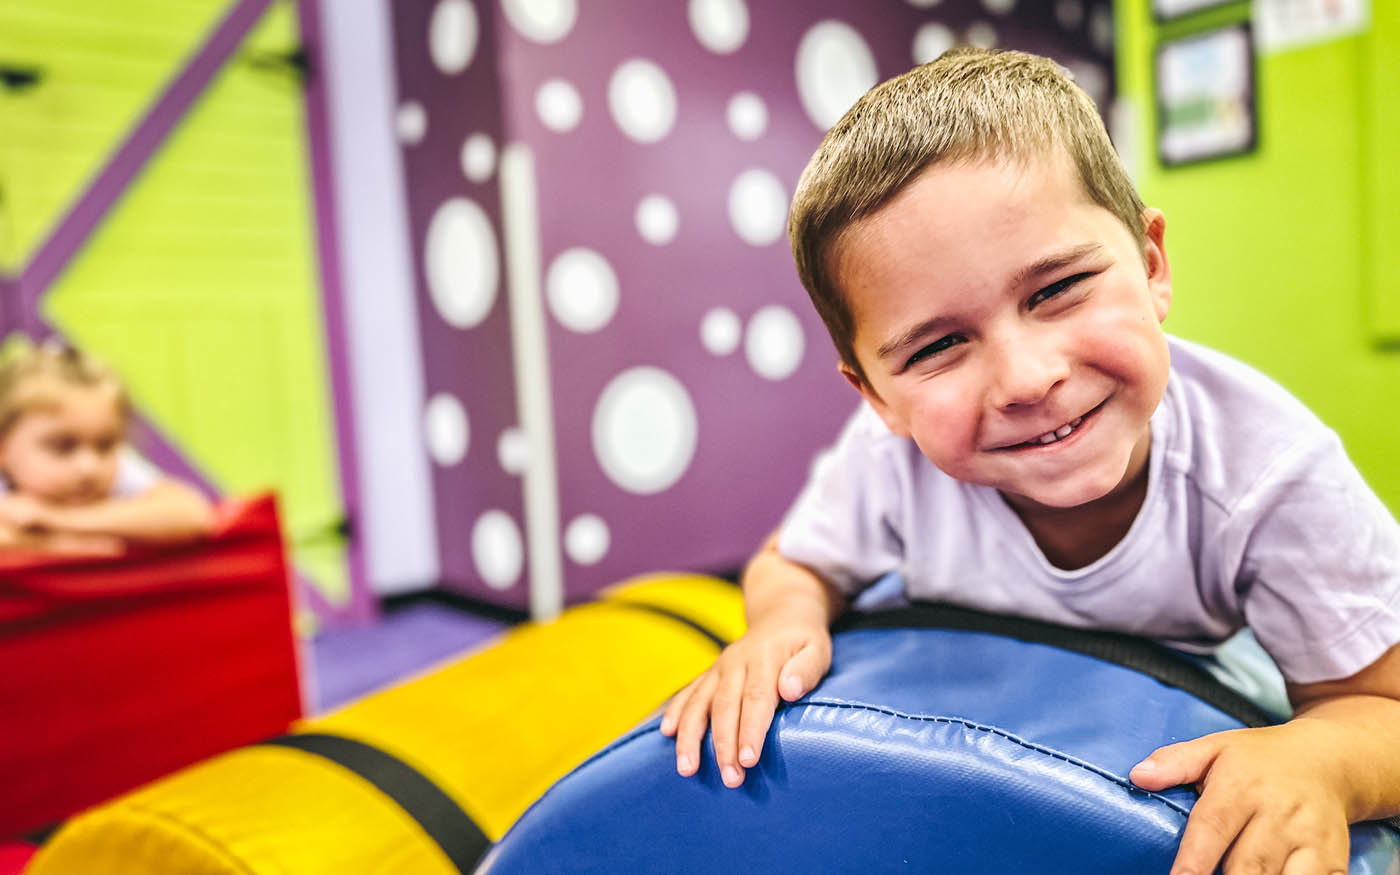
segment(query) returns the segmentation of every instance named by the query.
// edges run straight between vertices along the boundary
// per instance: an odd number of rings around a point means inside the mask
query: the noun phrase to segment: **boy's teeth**
[[[1076,428],[1082,423],[1084,417],[1080,416],[1057,429],[1046,433],[1027,442],[1031,444],[1039,444],[1043,445],[1055,442],[1066,437]]]

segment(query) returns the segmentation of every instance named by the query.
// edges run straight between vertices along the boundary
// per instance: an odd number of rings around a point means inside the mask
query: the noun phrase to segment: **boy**
[[[1185,829],[1172,873],[1208,873],[1224,857],[1228,872],[1341,872],[1348,866],[1348,822],[1400,814],[1400,528],[1347,460],[1336,436],[1278,386],[1243,365],[1162,333],[1172,293],[1161,212],[1143,206],[1117,160],[1092,103],[1048,60],[1017,53],[958,50],[872,89],[828,133],[797,186],[789,227],[798,270],[839,351],[841,372],[867,401],[743,577],[749,631],[667,706],[661,731],[676,737],[678,772],[693,775],[707,723],[725,785],[737,787],[757,760],[779,696],[792,702],[816,685],[830,664],[829,624],[860,585],[898,569],[911,596],[1070,625],[1144,635],[1184,649],[1207,652],[1247,623],[1283,671],[1296,715],[1282,726],[1223,733],[1159,749],[1129,775],[1144,790],[1196,782],[1204,791]]]

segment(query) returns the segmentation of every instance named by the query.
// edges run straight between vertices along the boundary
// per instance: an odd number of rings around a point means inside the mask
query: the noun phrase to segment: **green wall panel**
[[[5,0],[0,5],[0,59],[7,64],[41,70],[40,84],[23,91],[0,91],[0,235],[0,269],[16,272],[183,62],[229,6],[229,0]]]
[[[334,530],[342,514],[320,308],[300,87],[291,69],[269,69],[250,60],[289,50],[297,41],[291,5],[275,4],[55,283],[45,302],[45,316],[75,342],[113,363],[127,380],[137,405],[222,489],[233,494],[274,487],[280,494],[296,561],[334,604],[348,597],[343,551]]]
[[[1384,271],[1377,257],[1379,228],[1371,193],[1378,175],[1367,155],[1377,156],[1374,121],[1400,113],[1400,89],[1375,94],[1373,57],[1380,39],[1391,55],[1400,53],[1400,32],[1370,33],[1264,55],[1257,62],[1259,147],[1249,155],[1166,169],[1156,159],[1153,58],[1159,41],[1209,23],[1247,17],[1248,3],[1163,28],[1152,20],[1147,2],[1117,0],[1119,83],[1139,122],[1135,137],[1143,152],[1132,162],[1145,202],[1163,209],[1167,218],[1167,250],[1173,270],[1175,297],[1167,329],[1236,355],[1281,381],[1339,432],[1360,469],[1393,511],[1400,511],[1400,355],[1378,343],[1378,318],[1400,310],[1381,311],[1376,283]],[[1391,201],[1389,240],[1399,230]]]

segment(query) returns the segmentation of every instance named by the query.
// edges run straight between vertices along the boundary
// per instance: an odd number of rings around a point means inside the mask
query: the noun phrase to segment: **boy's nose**
[[[998,408],[1027,407],[1041,402],[1055,386],[1068,376],[1069,368],[1065,357],[1050,349],[1027,344],[1008,344],[995,351],[995,374],[992,387],[993,401]]]

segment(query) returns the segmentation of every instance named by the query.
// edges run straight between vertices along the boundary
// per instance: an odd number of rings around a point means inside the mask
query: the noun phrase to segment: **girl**
[[[193,539],[210,532],[214,519],[212,506],[200,493],[180,482],[165,478],[124,446],[130,410],[127,396],[114,372],[76,350],[51,343],[19,352],[0,368],[0,549],[11,547],[58,553],[108,555],[120,554],[130,543],[168,543]]]

